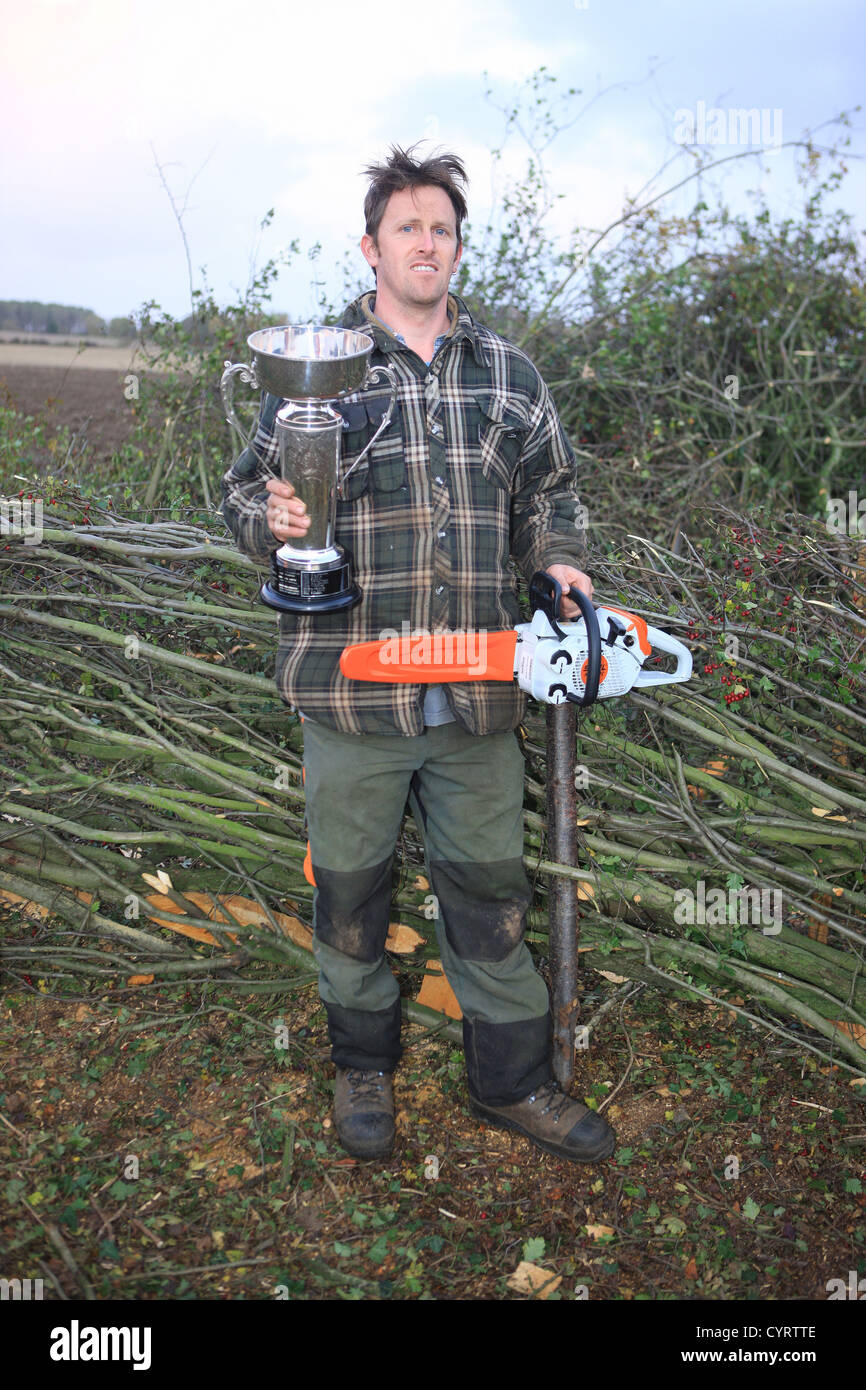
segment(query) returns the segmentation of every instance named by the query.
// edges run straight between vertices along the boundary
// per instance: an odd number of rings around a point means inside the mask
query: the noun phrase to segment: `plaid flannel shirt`
[[[576,461],[546,386],[526,354],[474,320],[461,300],[449,295],[450,329],[429,365],[398,339],[373,314],[374,292],[368,292],[346,309],[339,326],[366,331],[375,340],[370,362],[392,365],[398,379],[397,405],[390,425],[345,486],[346,497],[337,503],[335,540],[349,551],[363,600],[349,611],[313,616],[281,613],[275,681],[283,700],[316,720],[343,733],[415,736],[424,731],[423,703],[427,685],[350,682],[338,669],[344,646],[406,631],[426,633],[500,630],[521,622],[512,559],[528,579],[534,571],[559,563],[586,568],[588,543],[579,523]],[[265,522],[267,478],[281,475],[274,417],[282,402],[264,392],[255,438],[224,476],[222,513],[240,549],[259,565],[268,567],[279,542]],[[443,686],[453,717],[471,734],[515,729],[525,713],[526,698],[515,682],[473,681]],[[340,467],[347,471],[382,419],[390,388],[377,385],[334,402],[344,419]]]

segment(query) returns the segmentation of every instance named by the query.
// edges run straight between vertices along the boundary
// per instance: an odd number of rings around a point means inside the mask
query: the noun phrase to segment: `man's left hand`
[[[567,565],[558,564],[547,567],[547,572],[562,586],[563,594],[560,610],[560,616],[567,620],[571,620],[580,616],[579,606],[568,595],[568,591],[572,586],[576,587],[592,599],[593,585],[591,579],[585,572]]]

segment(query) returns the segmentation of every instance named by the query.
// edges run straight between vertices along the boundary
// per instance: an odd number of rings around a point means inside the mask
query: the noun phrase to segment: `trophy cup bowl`
[[[334,399],[361,389],[366,376],[373,342],[369,335],[360,332],[316,325],[300,325],[263,329],[250,335],[247,342],[253,361],[256,377],[261,388],[284,399]]]
[[[225,363],[220,389],[228,423],[246,450],[251,444],[233,407],[235,378],[284,400],[274,422],[279,442],[281,475],[305,504],[311,521],[306,535],[281,546],[272,557],[272,579],[262,587],[260,597],[265,604],[278,610],[305,614],[328,613],[352,607],[361,600],[361,591],[352,579],[350,557],[334,540],[337,496],[347,475],[357,467],[389,424],[396,401],[397,380],[391,367],[369,365],[375,342],[367,333],[308,323],[261,329],[247,337],[252,365]],[[340,477],[340,444],[344,419],[332,403],[371,384],[382,375],[391,385],[390,401],[379,427],[347,472]]]

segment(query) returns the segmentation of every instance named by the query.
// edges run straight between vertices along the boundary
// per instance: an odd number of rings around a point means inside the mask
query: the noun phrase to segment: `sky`
[[[830,142],[838,113],[855,108],[865,92],[866,9],[859,0],[726,0],[725,4],[677,0],[441,0],[416,7],[401,0],[258,1],[247,7],[230,0],[0,0],[0,207],[0,298],[83,305],[108,318],[133,312],[150,299],[177,316],[190,309],[190,276],[175,210],[182,212],[195,287],[208,283],[221,303],[232,301],[247,286],[251,271],[297,238],[302,251],[281,275],[272,302],[293,322],[315,317],[318,278],[339,297],[347,251],[353,276],[373,285],[357,246],[363,231],[364,165],[417,140],[459,152],[469,171],[470,226],[483,227],[507,180],[525,167],[528,144],[512,129],[497,163],[491,155],[505,137],[505,112],[534,71],[544,67],[561,97],[564,129],[544,153],[550,185],[559,194],[550,229],[562,244],[574,227],[606,227],[673,156],[683,162],[685,113],[722,111],[723,124],[705,132],[719,157],[758,147],[756,131],[739,132],[727,113],[742,108],[763,112],[766,153],[728,165],[724,191],[734,209],[750,207],[748,189],[761,188],[779,216],[802,207],[792,150],[777,147],[823,125],[817,140]],[[866,112],[851,115],[849,173],[836,198],[860,233],[866,228]],[[685,213],[695,201],[694,184],[664,200],[668,211]],[[659,191],[687,172],[685,164],[673,162]]]

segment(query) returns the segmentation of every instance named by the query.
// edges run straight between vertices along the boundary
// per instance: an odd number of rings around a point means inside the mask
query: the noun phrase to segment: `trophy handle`
[[[237,436],[243,451],[250,446],[255,430],[255,424],[246,432],[234,408],[233,399],[235,382],[234,378],[237,374],[243,383],[258,389],[258,383],[254,367],[243,364],[232,364],[226,360],[220,382],[220,390],[227,423]]]
[[[343,497],[343,484],[366,456],[379,437],[391,422],[396,401],[397,389],[397,378],[393,368],[383,365],[379,365],[369,369],[361,390],[371,383],[380,375],[384,377],[390,382],[391,390],[388,406],[376,431],[373,436],[354,462],[340,480],[338,486],[338,494]]]

